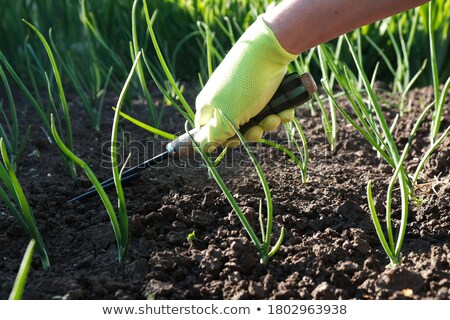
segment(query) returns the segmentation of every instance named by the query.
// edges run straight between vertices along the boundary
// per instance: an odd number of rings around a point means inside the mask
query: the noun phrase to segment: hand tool
[[[273,97],[260,113],[239,128],[240,133],[244,133],[253,126],[257,124],[270,114],[277,114],[284,110],[298,106],[310,100],[313,94],[318,90],[315,81],[309,73],[305,73],[301,75],[297,73],[292,73],[285,76],[282,82]],[[141,175],[142,171],[165,160],[170,157],[187,158],[194,152],[191,137],[195,135],[198,129],[195,128],[179,137],[167,144],[166,151],[129,169],[125,170],[121,176],[122,183],[136,179]],[[96,188],[93,186],[84,193],[69,200],[68,203],[83,200],[92,196],[97,193]],[[114,179],[111,178],[101,183],[102,187],[106,190],[114,186]]]

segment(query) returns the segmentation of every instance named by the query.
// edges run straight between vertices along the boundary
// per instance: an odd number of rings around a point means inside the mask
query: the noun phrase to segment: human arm
[[[284,0],[276,6],[264,16],[265,22],[274,32],[281,45],[289,52],[295,54],[299,54],[320,44],[363,26],[429,2],[429,0]]]

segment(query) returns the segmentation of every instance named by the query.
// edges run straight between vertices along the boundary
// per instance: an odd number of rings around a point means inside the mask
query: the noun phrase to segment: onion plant
[[[362,95],[356,88],[356,78],[347,67],[337,63],[332,59],[330,54],[325,49],[324,54],[328,64],[333,71],[338,81],[345,93],[358,120],[353,119],[338,103],[331,89],[326,81],[322,80],[323,87],[339,111],[365,138],[395,170],[389,185],[386,206],[386,226],[389,241],[386,241],[379,223],[373,202],[371,181],[368,186],[368,201],[377,233],[382,244],[393,265],[400,263],[400,252],[406,231],[408,212],[408,198],[414,198],[414,185],[425,162],[450,130],[445,131],[438,143],[434,144],[423,156],[412,178],[407,174],[403,164],[407,156],[416,133],[433,104],[429,105],[418,118],[401,155],[395,142],[393,135],[392,124],[390,127],[384,116],[372,86],[348,38],[345,37],[348,46],[358,71],[362,78],[369,102],[367,105]],[[392,194],[394,185],[398,179],[400,185],[402,208],[402,212],[399,233],[396,241],[394,242],[391,218],[392,208]]]
[[[337,123],[337,114],[336,109],[330,98],[328,98],[329,110],[329,115],[322,100],[316,92],[315,99],[318,103],[323,116],[321,117],[326,136],[331,148],[331,152],[334,153],[337,143],[338,126]],[[326,78],[330,87],[333,87],[335,82],[335,78],[334,74],[328,75],[328,68],[324,58],[323,49],[324,45],[318,46],[318,53],[322,75],[322,76]],[[340,55],[342,44],[342,37],[340,37],[337,44],[336,48],[333,54],[333,59],[338,60]]]
[[[426,162],[430,157],[432,153],[436,150],[445,138],[449,135],[450,131],[450,126],[448,126],[446,130],[440,135],[428,149],[421,158],[412,177],[412,181],[413,185],[416,185],[418,181],[421,172]]]
[[[114,63],[114,66],[121,71],[126,74],[127,71],[122,59],[114,49],[109,45],[114,42],[110,42],[103,36],[108,36],[108,33],[103,33],[100,29],[101,24],[98,23],[93,13],[88,11],[85,0],[81,0],[80,5],[80,19],[85,31],[89,38],[89,42],[88,43],[92,51],[92,52],[96,50],[93,41],[95,40],[111,59]],[[105,4],[106,5],[110,5],[108,9],[113,10],[114,5],[113,3]],[[106,16],[106,20],[107,19],[115,18],[111,16]],[[123,21],[122,19],[115,21]],[[117,34],[115,39],[117,41]]]
[[[80,73],[80,76],[85,76],[83,82],[91,86],[90,92],[99,92],[101,89],[101,82],[105,83],[111,68],[115,71],[110,74],[110,85],[115,92],[120,92],[120,82],[117,76],[127,75],[128,71],[124,65],[122,55],[118,54],[125,45],[121,45],[128,43],[129,39],[123,40],[119,34],[123,31],[122,28],[113,28],[114,21],[122,21],[122,27],[125,23],[127,16],[122,14],[123,6],[117,2],[103,1],[89,2],[93,11],[88,10],[85,0],[79,1],[79,16],[82,26],[82,30],[83,39],[80,41],[73,41],[69,43],[84,44],[81,48],[75,51],[76,58],[85,53],[85,56],[76,61],[81,64],[88,60],[89,64],[86,68],[89,72]],[[97,9],[104,14],[99,15],[94,12]],[[115,44],[116,48],[110,47]],[[108,36],[109,40],[104,39]],[[103,30],[99,29],[103,26]]]
[[[296,148],[299,153],[301,157],[301,162],[302,164],[300,168],[302,173],[302,182],[307,184],[308,180],[308,176],[309,154],[309,150],[307,142],[306,136],[297,118],[294,118],[292,123],[298,134],[300,138],[301,142],[301,147],[298,141],[295,137],[295,131],[293,130],[287,133],[291,136]]]
[[[130,122],[137,126],[142,128],[152,133],[162,137],[166,139],[173,140],[177,137],[176,135],[166,132],[155,127],[149,125],[123,112],[119,112],[119,115]]]
[[[10,155],[12,166],[16,167],[17,160],[22,153],[27,143],[30,131],[30,127],[29,125],[22,139],[19,138],[19,128],[15,103],[13,95],[10,88],[9,83],[3,69],[0,64],[0,77],[2,80],[7,97],[9,106],[9,118],[4,109],[4,104],[2,100],[0,100],[0,121],[0,136],[3,140],[6,146],[7,151]]]
[[[366,70],[372,70],[380,58],[386,63],[380,69],[381,80],[392,83],[394,92],[403,94],[416,74],[421,72],[421,67],[426,59],[430,61],[428,52],[429,48],[428,4],[421,6],[361,28],[363,39],[368,40],[362,42],[362,49],[365,54],[363,65]],[[450,39],[448,31],[450,24],[450,2],[443,0],[434,0],[428,3],[432,7],[432,29],[436,35],[437,44],[436,56],[437,66],[441,75],[440,80],[444,81],[450,74],[450,61],[448,57],[450,50]],[[432,84],[431,72],[422,72],[421,77],[415,79],[414,85],[423,86]],[[345,62],[349,63],[353,59],[344,54]]]
[[[315,116],[315,111],[313,107],[313,100],[318,105],[321,113],[321,118],[322,124],[326,138],[330,146],[331,153],[334,153],[337,145],[338,129],[336,108],[329,97],[328,100],[328,111],[324,102],[326,98],[322,97],[317,93],[315,93],[314,98],[310,103],[311,113]],[[324,45],[321,45],[312,49],[307,53],[298,57],[294,63],[295,69],[300,73],[307,71],[309,73],[312,63],[316,63],[318,64],[323,78],[326,78],[330,87],[334,87],[335,79],[334,74],[329,72],[330,71],[327,64],[324,59],[323,55]],[[334,58],[337,61],[340,57],[342,49],[343,38],[339,37],[332,53],[330,49],[330,53]]]
[[[42,266],[46,269],[50,267],[50,263],[42,238],[38,229],[34,215],[12,165],[9,159],[4,142],[3,138],[0,138],[0,152],[2,160],[0,163],[0,183],[0,197],[6,205],[10,212],[33,240],[35,238],[37,249],[41,259]]]
[[[39,78],[45,73],[45,69],[42,62],[38,56],[38,54],[34,48],[30,43],[30,37],[27,36],[25,40],[23,49],[26,63],[27,74],[28,78],[28,82],[31,82],[31,86],[35,97],[39,105],[43,106],[41,94],[42,89],[41,82]]]
[[[153,20],[150,16],[146,1],[143,1],[145,18],[147,23],[148,30],[155,50],[160,64],[163,70],[165,75],[170,83],[171,86],[175,92],[182,105],[184,109],[182,113],[188,121],[192,122],[194,118],[194,113],[189,105],[178,87],[174,78],[164,58],[154,32],[153,25]],[[147,63],[147,65],[149,72],[151,69]],[[153,73],[152,78],[157,81]],[[155,17],[156,12],[155,10],[154,17]]]
[[[173,81],[169,81],[169,89],[165,86],[159,81],[154,69],[150,64],[144,52],[141,50],[143,59],[147,69],[151,76],[155,84],[164,96],[165,100],[167,100],[185,119],[193,124],[194,118],[194,114],[192,110],[186,101],[182,93],[182,91],[173,77],[170,71],[167,66],[163,67],[165,71],[164,72],[169,74],[172,80]],[[182,105],[180,106],[178,102],[175,100],[177,97],[179,102],[180,101]],[[162,55],[161,53],[161,59],[164,59]]]
[[[119,97],[115,111],[111,137],[111,157],[112,171],[118,200],[117,209],[117,213],[101,184],[88,164],[78,157],[67,147],[59,136],[55,125],[54,116],[51,117],[52,133],[55,140],[62,152],[75,162],[74,163],[82,168],[95,188],[101,199],[109,216],[112,225],[116,240],[118,249],[118,259],[121,263],[126,255],[129,238],[128,218],[124,193],[122,187],[121,172],[117,158],[117,142],[119,119],[121,110],[125,97],[127,91],[141,55],[139,51]]]
[[[150,123],[155,126],[159,126],[161,120],[164,112],[164,108],[161,108],[159,114],[153,101],[152,97],[148,88],[143,66],[141,61],[139,58],[137,68],[137,73],[142,90],[148,107],[150,112],[151,121]],[[134,0],[132,8],[131,17],[132,24],[131,26],[132,32],[131,55],[133,61],[140,51],[138,39],[137,30],[137,26],[136,15],[138,0]]]
[[[386,219],[386,225],[387,241],[385,234],[378,218],[378,214],[376,210],[372,193],[372,181],[369,181],[367,188],[367,193],[368,203],[375,229],[382,246],[390,260],[389,266],[397,265],[401,263],[401,250],[404,239],[406,233],[408,216],[408,206],[410,195],[410,191],[408,188],[408,181],[406,175],[398,175],[409,152],[415,136],[421,124],[433,105],[429,105],[422,113],[417,120],[410,134],[407,142],[404,148],[399,161],[391,178],[387,191],[385,221]],[[401,204],[401,216],[399,229],[395,232],[392,225],[392,211],[394,186],[395,186],[397,179],[399,183]],[[394,232],[397,233],[397,238],[394,240]],[[422,159],[426,159],[429,157],[425,157]]]
[[[449,32],[450,24],[450,2],[443,0],[434,0],[418,8],[421,18],[421,24],[422,34],[420,38],[415,40],[415,46],[418,46],[420,53],[430,58],[432,63],[432,72],[430,73],[431,77],[427,83],[435,85],[438,82],[444,82],[450,75],[450,60],[448,56],[450,53],[450,36]]]
[[[45,38],[36,27],[27,21],[23,20],[36,34],[42,43],[46,51],[51,64],[57,85],[63,114],[67,133],[66,141],[67,139],[67,145],[70,150],[73,150],[73,146],[72,129],[68,105],[66,98],[65,93],[60,75],[52,50],[49,44]],[[70,159],[67,159],[66,163],[70,171],[72,178],[76,178],[77,174],[74,162]]]
[[[207,71],[207,78],[210,78],[215,68],[213,65],[213,48],[214,50],[213,43],[214,35],[211,31],[207,24],[199,21],[197,25],[202,36],[203,37],[206,49],[206,53]],[[220,61],[224,58],[223,57],[219,57]]]
[[[354,61],[357,67],[358,71],[362,76],[369,102],[367,105],[361,92],[355,89],[354,77],[347,67],[333,61],[326,52],[327,62],[332,69],[339,83],[343,89],[358,119],[360,124],[351,117],[338,103],[331,89],[324,80],[322,82],[323,86],[328,95],[331,97],[336,107],[340,112],[355,128],[379,153],[394,169],[397,168],[399,155],[392,132],[393,125],[389,126],[384,116],[372,86],[362,66],[355,57]],[[439,138],[436,142],[432,144],[428,150],[422,157],[413,177],[410,177],[402,167],[399,172],[405,175],[410,192],[413,196],[414,184],[416,183],[424,164],[428,159],[433,151],[439,146],[448,133],[448,128]],[[352,46],[347,37],[346,39],[350,52],[354,54]],[[430,106],[424,110],[430,110]],[[418,119],[423,119],[422,116]],[[410,133],[415,135],[415,132]]]
[[[282,226],[279,238],[272,247],[271,241],[273,234],[273,208],[272,199],[268,183],[261,167],[255,156],[251,151],[247,142],[239,131],[229,119],[223,114],[225,118],[234,129],[258,174],[264,192],[266,205],[266,218],[264,219],[262,205],[260,205],[259,212],[259,224],[261,235],[261,241],[235,199],[218,172],[215,165],[210,158],[199,146],[191,135],[192,142],[195,147],[197,152],[200,153],[207,167],[209,172],[216,182],[222,191],[241,222],[250,238],[254,244],[260,256],[260,260],[261,264],[266,265],[271,257],[277,252],[280,247],[284,237],[284,229]],[[189,131],[187,123],[186,124],[186,132]]]
[[[192,76],[196,76],[200,72],[202,77],[206,79],[207,71],[206,54],[203,35],[199,40],[197,30],[203,33],[205,25],[214,37],[214,49],[221,53],[227,52],[237,38],[256,18],[260,14],[266,11],[269,2],[265,0],[244,1],[240,0],[218,0],[195,1],[173,0],[164,0],[162,1],[147,1],[150,11],[157,11],[161,14],[155,24],[155,29],[167,45],[169,52],[173,52],[173,57],[178,53],[173,50],[186,39],[186,35],[191,34],[188,45],[183,45],[183,60],[178,59],[177,63],[172,59],[172,67],[176,68],[177,74],[184,75],[188,73]],[[200,31],[198,24],[198,20],[202,26]]]
[[[377,235],[384,250],[389,258],[390,262],[389,266],[394,266],[401,263],[401,250],[405,235],[407,230],[409,194],[406,177],[400,174],[399,173],[406,155],[406,153],[404,153],[390,181],[387,192],[386,207],[386,212],[385,217],[388,240],[387,241],[382,227],[378,218],[378,214],[375,207],[372,192],[372,181],[369,181],[367,188],[367,193],[368,203],[371,214],[372,220],[374,224]],[[401,205],[401,218],[397,239],[394,240],[394,230],[392,226],[392,217],[393,191],[397,179],[399,180]]]
[[[413,10],[410,12],[403,12],[397,16],[388,18],[382,21],[382,27],[386,32],[394,50],[396,59],[396,66],[395,70],[387,56],[377,43],[371,37],[367,35],[366,38],[370,45],[374,47],[377,52],[386,64],[393,77],[393,93],[401,93],[405,91],[411,81],[411,71],[409,59],[413,46],[420,15],[418,10]],[[406,27],[410,32],[406,33],[402,30]],[[404,39],[406,35],[408,38]]]
[[[309,153],[306,137],[300,124],[296,118],[294,117],[293,121],[285,124],[284,125],[288,138],[289,144],[288,142],[289,149],[279,144],[269,140],[264,139],[260,139],[259,142],[260,143],[276,148],[287,156],[297,165],[300,170],[303,184],[308,182],[308,175]],[[299,156],[295,155],[289,148],[291,148],[291,145],[295,145]],[[298,133],[298,137],[296,137],[296,132]],[[301,144],[298,141],[300,138]]]
[[[9,296],[9,300],[19,300],[22,298],[26,283],[28,277],[29,271],[31,264],[33,255],[35,250],[36,242],[34,239],[31,239],[27,247],[26,251],[24,255],[18,272],[11,292]]]
[[[436,103],[435,105],[435,109],[432,116],[432,123],[430,135],[430,143],[433,144],[438,138],[439,133],[442,120],[444,107],[446,98],[450,87],[450,76],[444,85],[444,88],[441,95],[440,88],[440,82],[438,65],[436,49],[436,44],[434,30],[433,25],[434,21],[433,16],[433,7],[432,3],[428,3],[428,21],[429,39],[430,55],[432,71],[432,75],[434,91],[434,95]]]
[[[337,102],[335,97],[324,78],[321,81],[324,89],[331,98],[335,106],[346,119],[366,138],[391,166],[395,168],[399,158],[398,151],[393,140],[390,128],[383,114],[367,76],[361,66],[360,62],[355,55],[354,60],[357,65],[359,72],[363,74],[363,80],[367,91],[370,104],[366,104],[361,92],[357,90],[355,77],[347,67],[334,60],[328,50],[323,50],[324,56],[328,65],[333,72],[338,82],[344,91],[361,124],[361,126],[356,123]],[[347,37],[346,39],[351,52],[354,53],[353,49]]]
[[[107,89],[110,83],[113,67],[110,67],[104,79],[104,84],[101,83],[103,76],[96,74],[101,72],[95,72],[95,79],[87,79],[84,75],[85,73],[89,73],[89,70],[81,69],[75,65],[75,63],[71,53],[67,52],[63,55],[58,49],[53,39],[52,30],[49,30],[49,37],[52,50],[59,63],[64,69],[86,112],[92,125],[96,131],[100,131],[100,122]],[[98,68],[95,64],[93,68]]]
[[[240,132],[234,128],[258,173],[264,191],[266,204],[266,219],[263,218],[262,206],[260,210],[260,216],[261,240],[260,240],[221,177],[216,168],[217,163],[212,160],[210,155],[197,148],[208,168],[208,172],[215,180],[225,195],[259,252],[262,264],[266,265],[271,257],[276,253],[280,246],[284,236],[284,230],[282,227],[280,237],[273,246],[271,242],[273,230],[273,209],[272,200],[268,184],[260,165],[253,154],[250,150],[248,144],[243,138]],[[194,113],[184,97],[176,82],[160,49],[153,27],[155,12],[151,19],[146,2],[144,0],[144,12],[146,19],[149,32],[161,67],[172,88],[181,104],[180,107],[167,90],[160,82],[153,69],[148,62],[144,54],[143,57],[148,70],[156,84],[165,97],[173,103],[176,108],[186,119],[186,131],[189,123],[193,127]],[[205,39],[207,54],[207,75],[211,75],[213,66],[212,61],[212,56],[215,55],[220,59],[220,55],[215,50],[212,44],[213,36],[205,23],[198,24],[201,35]],[[152,127],[151,132],[157,133]],[[224,153],[218,158],[220,160]]]
[[[411,65],[409,60],[414,43],[414,39],[419,21],[419,10],[412,10],[414,16],[410,17],[408,12],[404,12],[397,17],[392,17],[385,20],[381,23],[386,24],[386,31],[394,49],[396,60],[396,66],[395,70],[389,59],[380,47],[370,36],[366,35],[366,39],[375,50],[385,63],[393,78],[393,93],[397,93],[401,94],[400,110],[400,114],[403,115],[405,106],[406,97],[409,91],[418,79],[424,70],[427,63],[427,59],[424,60],[421,66],[415,74],[411,77]],[[391,29],[391,25],[397,28],[397,32],[398,40]],[[406,27],[410,31],[407,39],[405,39],[405,33],[403,30]],[[411,23],[404,23],[409,20]]]
[[[49,28],[49,43],[56,62],[61,68],[60,72],[64,71],[67,76],[64,86],[70,86],[70,89],[74,90],[80,99],[81,104],[84,108],[96,132],[100,129],[100,121],[105,99],[107,88],[111,87],[118,90],[115,82],[117,82],[113,73],[113,67],[107,65],[107,60],[104,55],[100,58],[96,42],[90,37],[90,33],[79,32],[87,38],[80,42],[73,39],[71,43],[66,39],[70,37],[67,28],[64,31],[64,39],[57,38],[58,41],[55,41],[56,36],[60,34],[58,28]],[[31,83],[34,95],[39,104],[42,105],[41,97],[43,85],[47,85],[47,90],[49,85],[45,80],[46,66],[45,61],[41,61],[40,47],[34,48],[31,43],[32,38],[27,36],[23,50],[26,63],[27,79]],[[52,112],[58,120],[58,113],[54,111],[44,110],[48,114]],[[65,12],[77,7],[71,6],[66,6]],[[48,126],[48,132],[50,132],[49,116],[46,114]],[[76,30],[77,25],[72,24],[70,30]],[[53,89],[48,91],[53,93]],[[61,131],[64,129],[59,127]]]
[[[64,2],[53,2],[30,0],[19,0],[15,1],[2,1],[2,9],[0,13],[0,32],[2,40],[2,49],[7,57],[15,58],[11,62],[13,67],[21,74],[26,71],[26,67],[24,55],[22,48],[23,42],[28,33],[28,28],[21,24],[21,19],[25,19],[46,30],[52,26],[59,30],[64,30],[64,37],[73,41],[81,36],[78,30],[74,28],[79,22],[77,11],[78,4],[77,1]]]
[[[50,122],[47,116],[45,108],[40,104],[29,90],[21,78],[12,66],[0,49],[0,60],[3,64],[8,72],[19,87],[23,93],[37,113],[41,121],[44,128],[48,133],[51,131],[50,126]]]
[[[72,159],[76,165],[82,168],[93,185],[94,186],[102,201],[110,219],[115,236],[118,249],[118,260],[122,261],[126,253],[128,242],[128,236],[127,227],[128,225],[125,206],[121,206],[118,216],[111,202],[101,184],[88,164],[77,156],[67,147],[59,136],[56,127],[53,115],[51,116],[52,132],[55,141],[64,154]],[[119,178],[116,185],[121,183]],[[119,204],[121,204],[122,200],[119,200]],[[126,223],[122,223],[125,219]]]
[[[396,58],[396,67],[395,69],[387,56],[377,43],[367,34],[365,38],[376,51],[385,63],[393,78],[393,93],[401,93],[400,111],[400,115],[403,115],[407,93],[415,83],[424,70],[428,59],[425,59],[422,65],[415,74],[411,77],[411,67],[410,58],[418,25],[420,15],[418,8],[408,12],[404,12],[395,17],[391,17],[382,21],[380,27],[385,29],[394,50]],[[391,29],[397,30],[396,36]],[[409,34],[404,31],[406,28],[409,32]]]

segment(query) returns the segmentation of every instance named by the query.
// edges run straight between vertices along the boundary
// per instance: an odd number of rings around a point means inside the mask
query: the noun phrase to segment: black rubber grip
[[[302,104],[311,99],[311,92],[308,92],[306,86],[302,83],[301,76],[297,73],[292,73],[285,76],[282,82],[272,98],[263,110],[256,116],[240,127],[239,131],[243,134],[252,127],[259,124],[263,119],[272,114],[277,114],[285,110]]]

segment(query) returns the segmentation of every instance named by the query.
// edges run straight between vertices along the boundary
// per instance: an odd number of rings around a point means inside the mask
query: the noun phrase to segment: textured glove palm
[[[271,99],[287,71],[287,65],[297,57],[281,47],[273,32],[265,23],[262,14],[245,32],[232,48],[222,62],[214,72],[196,99],[196,105],[195,126],[200,129],[194,138],[206,152],[210,152],[220,145],[236,146],[240,143],[235,136],[235,132],[223,115],[227,116],[238,128],[260,112]],[[294,115],[293,108],[276,115],[271,115],[247,131],[244,136],[248,141],[256,141],[260,139],[264,131],[272,131],[282,122],[291,121]]]

